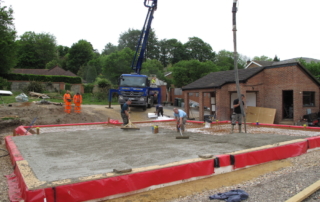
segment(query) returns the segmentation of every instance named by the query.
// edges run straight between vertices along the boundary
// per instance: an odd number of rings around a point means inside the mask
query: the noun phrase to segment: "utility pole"
[[[241,113],[244,119],[244,123],[245,133],[247,132],[246,129],[246,118],[244,110],[244,107],[242,102],[240,88],[238,72],[238,58],[239,56],[237,52],[237,42],[236,33],[237,29],[236,24],[236,13],[238,9],[237,8],[237,4],[238,0],[233,0],[233,5],[232,9],[233,17],[233,30],[232,28],[233,33],[234,51],[234,62],[235,78],[237,91],[237,95],[239,100],[241,111]]]

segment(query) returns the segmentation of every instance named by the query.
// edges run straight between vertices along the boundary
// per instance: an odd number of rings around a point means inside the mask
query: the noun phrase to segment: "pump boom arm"
[[[132,63],[131,68],[138,74],[140,74],[141,69],[143,61],[147,43],[151,27],[151,25],[153,18],[153,14],[154,12],[157,8],[157,0],[152,0],[151,6],[146,2],[150,0],[144,0],[144,4],[147,8],[148,6],[148,11],[144,25],[141,32],[139,40],[137,45],[136,50]]]

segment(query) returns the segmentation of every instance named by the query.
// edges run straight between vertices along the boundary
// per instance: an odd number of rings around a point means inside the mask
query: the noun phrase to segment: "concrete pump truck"
[[[132,102],[131,106],[138,107],[142,107],[144,111],[148,108],[152,107],[154,103],[154,99],[157,99],[159,103],[161,100],[161,89],[156,86],[150,82],[147,75],[141,75],[140,73],[142,65],[144,58],[145,52],[153,18],[154,11],[157,9],[157,0],[153,0],[149,3],[150,0],[144,0],[144,4],[148,9],[148,11],[143,28],[140,35],[131,67],[135,72],[130,74],[122,74],[118,80],[119,88],[118,90],[111,90],[109,96],[109,104],[110,102],[112,92],[116,92],[119,94],[118,101],[121,106],[128,100],[131,100]],[[153,96],[156,91],[158,96]]]

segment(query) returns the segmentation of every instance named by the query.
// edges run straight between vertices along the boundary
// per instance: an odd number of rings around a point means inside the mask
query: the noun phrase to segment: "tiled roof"
[[[228,83],[235,83],[235,71],[233,70],[229,70],[231,71],[227,71],[213,72],[181,88],[184,90],[203,89],[210,88],[219,88]],[[276,68],[288,66],[297,66],[301,68],[318,86],[320,86],[320,82],[302,65],[298,62],[289,62],[285,63],[281,62],[274,62],[272,65],[268,66],[251,68],[243,69],[239,69],[238,72],[239,78],[239,82],[244,82],[253,76],[266,69]]]
[[[58,66],[55,67],[50,69],[15,69],[14,68],[13,73],[26,74],[43,75],[53,75],[66,76],[70,76],[77,77],[77,75],[76,75],[68,70],[69,71],[67,71],[63,69]]]
[[[218,88],[222,86],[227,83],[235,83],[235,70],[231,70],[227,71],[213,72],[189,84],[181,88],[184,90],[198,89],[213,88]],[[257,68],[240,69],[238,70],[239,80],[241,82],[243,82],[255,75],[264,69],[264,67],[255,67]]]

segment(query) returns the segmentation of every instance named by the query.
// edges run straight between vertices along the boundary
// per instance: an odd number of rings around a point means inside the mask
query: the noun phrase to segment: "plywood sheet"
[[[256,123],[257,121],[260,123],[273,124],[274,122],[276,111],[276,109],[270,108],[256,107],[248,106],[246,110],[246,122],[251,123],[249,122]]]

